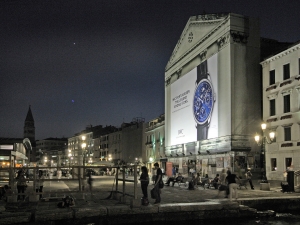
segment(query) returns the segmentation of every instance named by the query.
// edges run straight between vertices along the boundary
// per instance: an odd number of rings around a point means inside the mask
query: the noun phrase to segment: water
[[[286,213],[277,213],[275,217],[265,217],[250,219],[252,218],[242,218],[244,219],[236,218],[237,219],[229,218],[217,218],[214,220],[207,220],[203,221],[197,220],[187,220],[175,222],[143,222],[131,224],[129,225],[141,225],[139,224],[148,225],[154,225],[152,224],[159,225],[184,225],[182,224],[195,225],[203,224],[212,225],[300,225],[300,213],[299,215]],[[90,223],[84,225],[98,225],[96,221],[95,223]]]

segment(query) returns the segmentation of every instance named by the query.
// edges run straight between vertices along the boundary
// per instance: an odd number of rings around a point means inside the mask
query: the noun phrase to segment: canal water
[[[214,225],[300,225],[300,212],[299,215],[286,213],[278,213],[275,217],[271,217],[253,218],[255,219],[248,218],[238,219],[240,218],[235,219],[231,218],[217,218],[214,220],[187,220],[175,222],[151,222],[151,223],[140,221],[140,223],[132,224],[129,225],[180,225],[197,225],[201,224]],[[84,225],[98,225],[96,221],[95,223],[90,223]]]

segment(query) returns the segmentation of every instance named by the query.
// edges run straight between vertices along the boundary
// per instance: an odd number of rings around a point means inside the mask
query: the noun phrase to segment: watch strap
[[[203,140],[207,139],[208,135],[208,123],[206,122],[207,123],[200,125],[201,124],[197,124],[197,141]]]
[[[196,83],[198,84],[202,79],[207,79],[207,61],[202,62],[200,65],[197,66],[197,79]]]

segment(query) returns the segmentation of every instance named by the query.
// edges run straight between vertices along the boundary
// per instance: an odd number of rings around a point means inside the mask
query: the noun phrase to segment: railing
[[[131,166],[82,166],[58,167],[25,167],[19,168],[21,167],[16,167],[0,168],[0,183],[7,183],[14,192],[16,188],[15,185],[15,180],[16,174],[20,169],[29,170],[33,170],[33,175],[25,180],[29,181],[33,181],[33,185],[32,190],[29,190],[29,194],[39,195],[44,193],[36,192],[36,181],[64,181],[77,180],[79,189],[75,193],[83,192],[85,188],[85,184],[84,180],[86,179],[86,169],[101,169],[107,168],[114,169],[115,173],[115,179],[116,183],[114,192],[118,192],[125,196],[126,186],[126,182],[134,182],[134,191],[133,195],[134,199],[137,199],[137,165]],[[72,168],[72,173],[71,177],[67,177],[55,178],[49,174],[49,176],[45,179],[38,179],[37,174],[38,170],[47,170],[51,171],[56,169],[71,170]],[[126,179],[125,169],[133,168],[133,179]],[[119,181],[122,181],[122,191],[118,191],[119,185]],[[50,192],[56,194],[62,192]],[[119,178],[120,173],[122,176],[122,178]],[[13,194],[16,195],[25,195],[23,194]],[[67,191],[70,193],[75,191]]]
[[[294,172],[294,176],[295,186],[298,186],[299,184],[300,170]]]

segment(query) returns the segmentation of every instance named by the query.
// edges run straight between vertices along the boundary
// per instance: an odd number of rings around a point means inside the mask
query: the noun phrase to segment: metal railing
[[[32,170],[33,173],[27,173],[30,177],[26,177],[26,181],[32,181],[33,185],[31,191],[29,188],[29,194],[33,194],[38,195],[47,193],[45,192],[36,192],[36,182],[43,181],[63,181],[78,180],[78,191],[74,191],[78,193],[83,192],[85,188],[85,184],[84,180],[85,180],[87,176],[86,171],[88,169],[103,169],[105,168],[114,169],[115,173],[115,189],[111,192],[117,192],[121,193],[124,197],[126,194],[126,182],[134,183],[134,191],[133,195],[134,199],[137,199],[137,169],[138,165],[134,165],[132,166],[86,166],[54,167],[38,167],[40,166],[32,167],[16,167],[0,168],[0,183],[7,183],[11,188],[14,191],[16,190],[16,177],[17,171],[21,170],[28,171]],[[73,172],[69,177],[54,178],[51,175],[51,171],[60,169],[67,170]],[[38,179],[38,170],[44,170],[49,171],[49,175],[44,179]],[[127,179],[126,176],[125,170],[130,170],[128,169],[132,168],[133,174],[133,179]],[[119,181],[123,182],[122,183],[122,191],[119,191]],[[25,195],[20,193],[14,193],[14,195]],[[57,191],[58,192],[50,192],[53,194],[62,193]],[[75,192],[73,191],[67,191],[70,193]],[[121,179],[118,175],[122,175]]]

